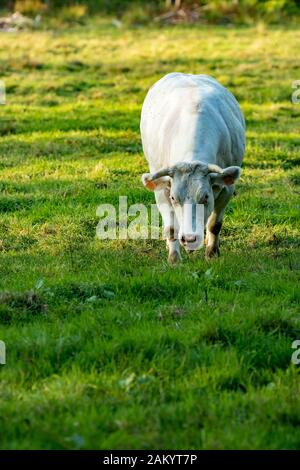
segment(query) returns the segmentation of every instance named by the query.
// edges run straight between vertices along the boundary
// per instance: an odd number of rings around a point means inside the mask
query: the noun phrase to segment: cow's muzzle
[[[183,234],[180,239],[180,242],[187,252],[193,251],[199,249],[203,246],[204,242],[204,236],[202,236],[198,234]]]

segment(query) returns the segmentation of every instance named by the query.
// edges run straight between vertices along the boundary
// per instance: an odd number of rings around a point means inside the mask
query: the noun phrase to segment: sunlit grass
[[[299,302],[299,182],[299,134],[300,108],[291,102],[292,83],[297,77],[300,36],[296,29],[264,28],[179,27],[118,30],[109,25],[95,21],[88,26],[68,30],[1,35],[0,76],[6,83],[7,104],[0,109],[0,264],[0,338],[7,343],[7,364],[0,368],[0,448],[52,449],[97,448],[299,448],[300,407],[298,367],[291,365],[292,341],[300,337]],[[206,73],[217,78],[238,97],[247,121],[247,149],[241,181],[227,211],[222,236],[221,257],[206,264],[202,252],[189,256],[183,253],[183,264],[169,268],[164,241],[97,240],[95,235],[97,223],[96,208],[102,202],[117,204],[119,195],[128,195],[128,203],[154,202],[153,195],[142,188],[139,175],[147,169],[140,142],[139,121],[141,105],[148,88],[165,73],[172,71]]]

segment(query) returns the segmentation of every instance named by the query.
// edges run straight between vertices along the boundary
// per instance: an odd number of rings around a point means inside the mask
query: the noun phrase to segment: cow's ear
[[[240,177],[241,173],[241,168],[237,166],[232,166],[225,168],[222,173],[210,173],[210,178],[212,186],[214,184],[222,186],[229,186],[235,183],[238,178]]]
[[[146,173],[142,175],[142,182],[145,187],[149,190],[152,191],[164,189],[170,187],[170,183],[171,179],[169,176],[159,177],[161,178],[152,179],[152,175],[150,173]]]

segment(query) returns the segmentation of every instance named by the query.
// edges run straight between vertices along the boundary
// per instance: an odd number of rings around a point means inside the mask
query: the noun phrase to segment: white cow
[[[205,75],[195,75],[179,73],[170,73],[162,78],[150,88],[143,105],[141,117],[141,133],[144,153],[149,163],[150,173],[143,174],[142,179],[144,186],[155,193],[156,202],[163,218],[164,230],[169,250],[169,262],[173,263],[180,259],[180,243],[188,251],[200,248],[204,243],[204,226],[206,227],[206,257],[209,258],[219,251],[219,239],[225,207],[234,193],[234,182],[239,178],[245,147],[245,122],[238,103],[232,94],[214,79]],[[204,225],[199,219],[198,207],[204,207]]]

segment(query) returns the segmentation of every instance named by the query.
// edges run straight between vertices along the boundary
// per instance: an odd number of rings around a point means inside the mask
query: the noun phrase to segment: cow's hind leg
[[[168,192],[165,190],[161,190],[159,191],[155,191],[155,196],[157,205],[162,217],[164,229],[164,235],[169,253],[168,258],[169,263],[173,264],[180,260],[181,260],[180,250],[180,246],[179,242],[177,238],[178,230],[178,225],[176,217],[168,196]]]
[[[210,259],[216,254],[220,255],[220,232],[222,227],[224,212],[227,205],[233,194],[234,190],[234,185],[228,187],[226,186],[222,189],[215,201],[214,209],[208,220],[206,228],[206,250],[205,255],[206,259]]]

